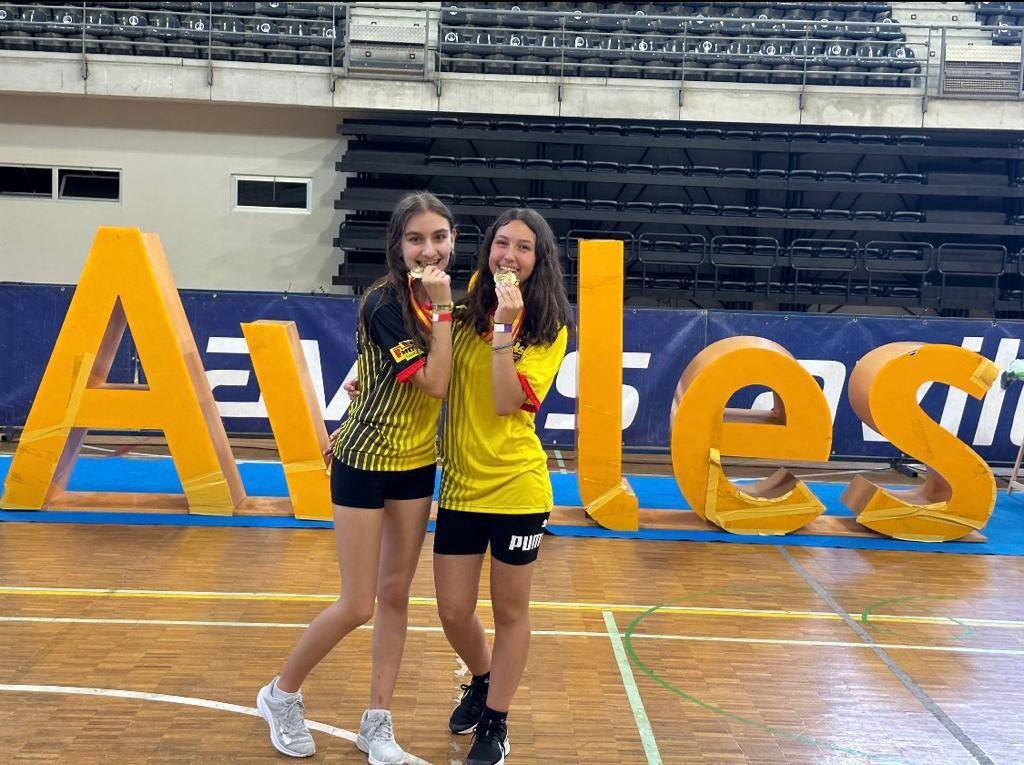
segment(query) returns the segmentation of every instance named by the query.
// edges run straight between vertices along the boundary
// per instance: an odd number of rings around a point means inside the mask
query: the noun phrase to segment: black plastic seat
[[[479,195],[458,195],[458,204],[464,206],[486,206],[489,200],[485,196]]]
[[[876,133],[862,133],[860,136],[860,143],[868,145],[884,145],[892,142],[892,136],[888,134]]]
[[[559,208],[566,209],[585,210],[588,206],[587,200],[580,198],[564,198],[558,201]]]
[[[555,202],[553,198],[547,197],[527,197],[525,200],[526,207],[537,209],[549,209],[555,207]]]
[[[833,208],[827,208],[822,210],[821,209],[820,217],[824,220],[852,220],[852,213],[848,210]]]
[[[591,172],[601,172],[618,173],[620,169],[619,164],[615,162],[602,160],[596,160],[589,163]]]
[[[490,160],[485,157],[477,157],[459,157],[459,167],[488,167],[490,164]]]
[[[890,220],[894,222],[905,223],[916,223],[925,222],[926,218],[925,212],[921,211],[898,211],[891,213]]]
[[[641,174],[654,174],[654,166],[650,164],[638,163],[632,163],[625,165],[623,172]]]
[[[752,213],[753,217],[764,218],[782,218],[786,217],[786,212],[783,208],[762,206],[752,208]]]
[[[425,159],[425,163],[429,165],[434,165],[449,166],[453,167],[459,165],[457,157],[445,155],[428,155]]]
[[[896,173],[892,175],[892,182],[898,184],[921,184],[926,183],[926,175],[919,173]]]
[[[854,176],[853,172],[839,171],[826,171],[821,178],[825,182],[833,182],[846,183],[853,182]]]
[[[605,211],[614,212],[619,210],[619,203],[617,200],[597,199],[591,199],[589,205],[591,210]]]
[[[885,220],[886,216],[884,212],[875,210],[861,210],[853,212],[853,219],[860,221],[881,221]]]
[[[660,165],[656,167],[656,174],[661,175],[688,175],[690,171],[690,166],[684,165]]]
[[[884,183],[888,182],[889,178],[888,174],[876,172],[859,172],[854,174],[854,181],[857,183]]]
[[[763,168],[757,171],[756,176],[761,179],[765,179],[784,180],[788,178],[788,171],[783,169],[773,168]]]
[[[694,128],[691,132],[692,138],[703,139],[718,139],[720,140],[724,138],[724,133],[721,129],[715,128]]]
[[[817,131],[794,131],[791,135],[791,140],[794,142],[814,142],[816,143],[825,140],[825,136],[821,133]]]
[[[725,178],[751,178],[755,176],[754,172],[751,168],[731,167],[721,169],[721,176]]]
[[[525,160],[525,168],[535,170],[553,171],[555,166],[554,160],[543,158],[534,158]]]
[[[495,157],[492,163],[493,167],[508,169],[515,168],[517,169],[523,167],[524,160],[520,158],[499,157]]]
[[[722,205],[720,208],[720,213],[722,216],[741,217],[749,217],[751,214],[751,208],[743,205]]]
[[[558,163],[558,169],[561,170],[576,172],[584,172],[588,170],[589,163],[584,160],[563,160]]]
[[[787,217],[794,219],[818,219],[818,210],[813,208],[790,208],[787,212]]]
[[[789,180],[812,181],[819,181],[821,178],[821,171],[812,169],[796,169],[789,172]]]
[[[657,202],[654,207],[654,212],[658,214],[666,214],[681,215],[686,214],[689,208],[685,203],[665,202]]]
[[[718,216],[720,212],[718,205],[708,204],[694,204],[690,206],[689,214],[693,215],[708,216]]]
[[[694,165],[690,169],[690,175],[700,177],[717,177],[720,173],[720,169],[716,166]]]
[[[639,213],[651,213],[654,209],[654,203],[647,201],[631,201],[623,204],[622,208],[624,212]]]

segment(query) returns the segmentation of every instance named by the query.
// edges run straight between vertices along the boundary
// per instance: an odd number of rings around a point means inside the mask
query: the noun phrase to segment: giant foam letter
[[[265,402],[270,422],[282,464],[295,517],[310,520],[331,520],[332,514],[329,479],[323,455],[328,446],[328,436],[294,322],[262,320],[241,325],[250,353],[253,365]]]
[[[617,530],[637,530],[639,521],[638,500],[622,474],[621,446],[622,442],[623,246],[622,241],[580,241],[578,362],[576,436],[579,488],[586,512],[602,526]]]
[[[783,468],[767,478],[741,489],[729,481],[722,468],[722,457],[728,456],[827,461],[831,446],[831,419],[826,399],[816,382],[781,345],[759,337],[735,337],[712,343],[694,358],[683,373],[677,389],[671,441],[674,474],[682,492],[698,515],[733,533],[765,535],[785,534],[806,524],[825,511],[823,506],[804,484]],[[774,395],[774,408],[770,411],[726,408],[733,393],[753,384],[769,387]]]
[[[63,491],[88,428],[164,430],[191,513],[231,514],[244,497],[244,490],[158,236],[133,229],[104,227],[99,229],[35,398],[6,481],[3,502],[6,507],[41,509]],[[148,385],[119,385],[106,381],[126,325],[130,329],[147,377]]]
[[[994,507],[996,491],[995,479],[986,463],[967,445],[932,420],[917,404],[916,392],[925,382],[936,381],[960,388],[975,398],[981,398],[998,376],[998,367],[977,353],[956,346],[905,342],[888,344],[872,350],[859,361],[850,377],[849,392],[850,403],[860,419],[890,440],[895,447],[924,463],[930,469],[924,483],[915,489],[893,491],[882,488],[859,474],[842,494],[842,502],[857,514],[858,522],[878,532],[899,539],[919,541],[945,541],[959,538],[985,525]]]

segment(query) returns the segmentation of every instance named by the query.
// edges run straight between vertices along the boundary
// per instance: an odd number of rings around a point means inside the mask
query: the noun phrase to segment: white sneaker
[[[363,713],[356,742],[358,748],[367,754],[369,765],[399,765],[404,762],[405,753],[395,740],[390,712],[386,710],[367,710]]]
[[[291,694],[286,700],[275,697],[273,692],[277,687],[278,677],[260,690],[257,697],[257,708],[270,727],[270,735],[272,743],[279,752],[294,757],[309,757],[315,753],[315,744],[304,720],[304,707],[300,693]]]

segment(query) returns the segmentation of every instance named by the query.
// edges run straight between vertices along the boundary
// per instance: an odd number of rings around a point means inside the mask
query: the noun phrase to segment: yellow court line
[[[190,600],[215,600],[303,602],[334,602],[338,595],[265,592],[188,591],[167,590],[0,586],[0,595],[34,596],[144,598]],[[841,621],[842,617],[834,612],[677,606],[668,605],[657,607],[658,613],[697,616],[725,616],[745,618],[791,619]],[[1024,629],[1024,621],[965,617],[897,615],[871,613],[870,622],[879,622],[949,626],[953,624],[1011,629]],[[656,607],[652,605],[546,601],[531,601],[531,608],[538,610],[588,612],[612,611],[626,613],[641,613]],[[424,597],[412,597],[409,604],[417,606],[436,606],[436,598]],[[480,600],[480,604],[489,607],[490,600]]]

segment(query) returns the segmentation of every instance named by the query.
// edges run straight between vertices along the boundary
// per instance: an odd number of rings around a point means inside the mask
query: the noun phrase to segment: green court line
[[[914,765],[911,761],[888,755],[877,755],[774,727],[729,711],[702,700],[678,688],[648,667],[639,657],[632,642],[632,638],[638,626],[649,616],[665,606],[673,606],[696,598],[724,594],[759,594],[766,591],[775,592],[785,589],[793,590],[797,588],[775,588],[754,589],[728,588],[703,591],[665,604],[654,606],[634,617],[625,631],[624,638],[625,647],[633,664],[652,680],[670,692],[708,711],[736,722],[750,726],[796,742],[818,747],[860,758],[869,762],[887,765]]]

